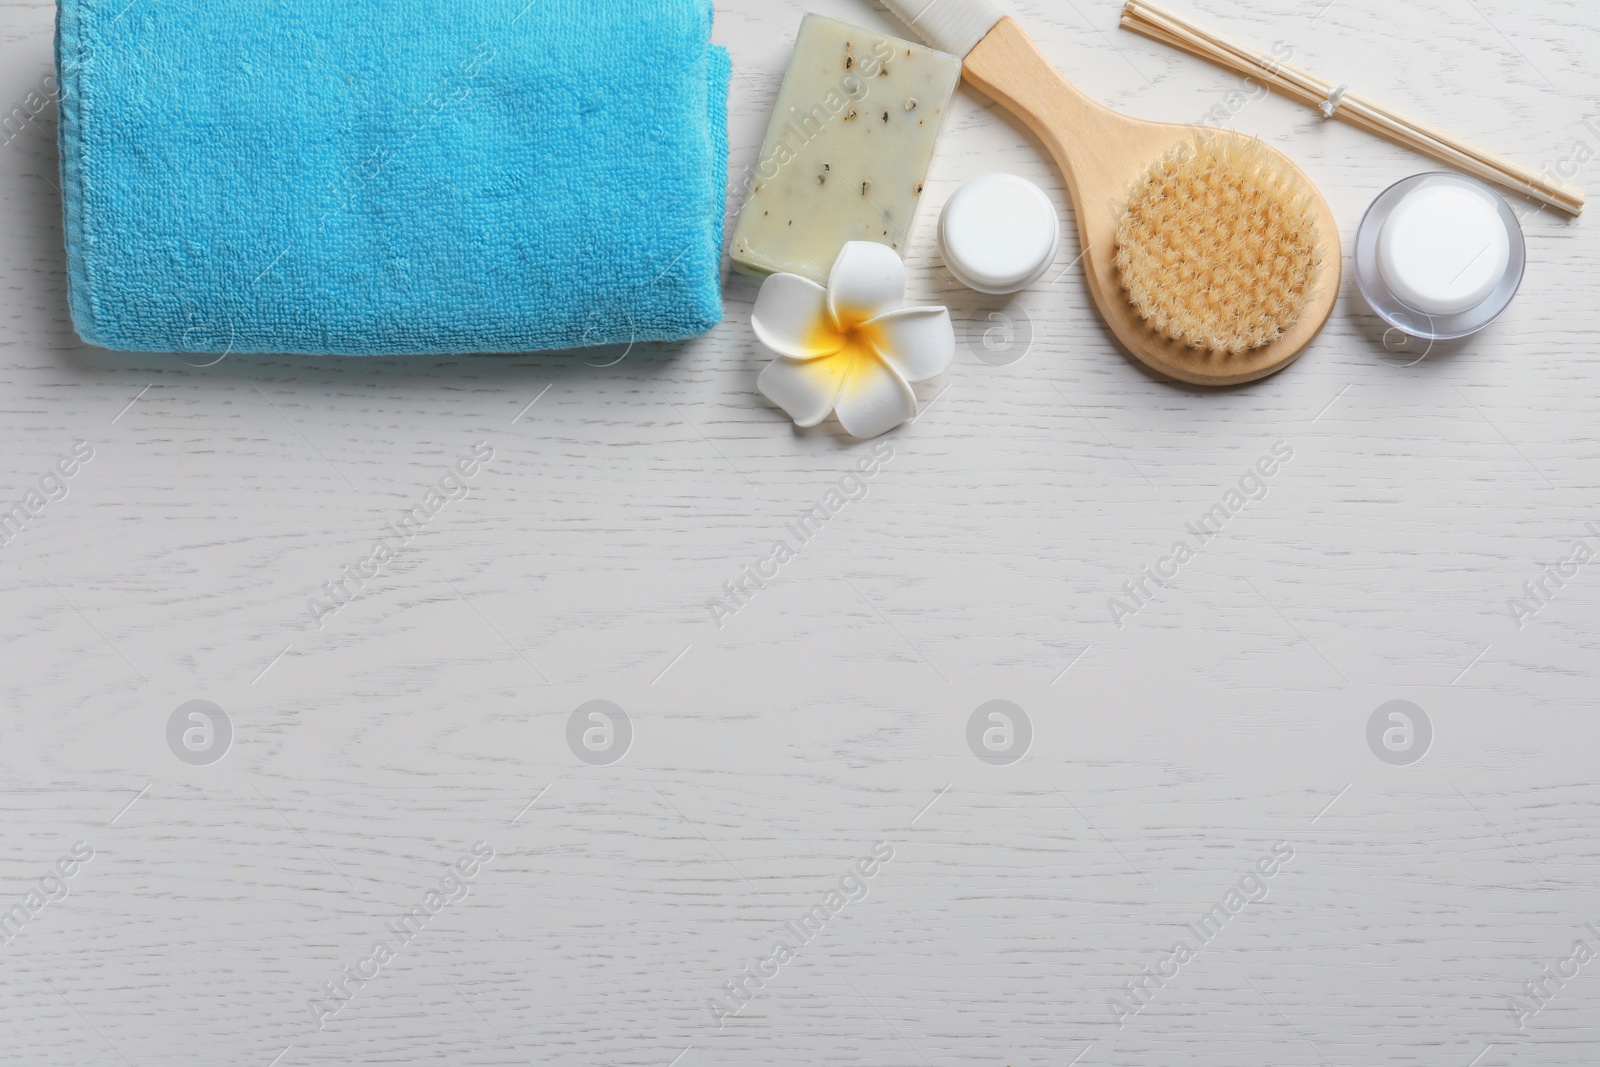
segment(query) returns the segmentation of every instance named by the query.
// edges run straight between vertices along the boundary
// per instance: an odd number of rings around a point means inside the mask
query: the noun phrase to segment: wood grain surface
[[[1158,381],[1123,355],[1091,309],[1060,179],[1029,133],[965,89],[946,129],[915,231],[911,295],[950,304],[962,353],[869,479],[845,478],[871,450],[826,427],[798,432],[753,389],[764,356],[747,329],[755,283],[729,275],[726,324],[696,343],[512,358],[390,359],[227,358],[216,364],[85,347],[67,320],[52,107],[0,149],[0,512],[73,477],[0,550],[0,927],[0,1027],[0,1061],[25,1065],[802,1065],[1580,1067],[1600,1060],[1600,977],[1573,945],[1600,951],[1599,563],[1574,559],[1600,546],[1595,226],[1520,204],[1530,257],[1522,295],[1488,332],[1429,351],[1386,335],[1349,280],[1326,329],[1297,364],[1263,383],[1217,392]],[[1189,14],[1264,48],[1583,187],[1600,182],[1600,10],[1573,0],[1209,0]],[[1385,186],[1434,165],[1116,27],[1120,0],[1021,1],[1016,15],[1075,85],[1125,114],[1257,133],[1297,162],[1328,196],[1348,246],[1364,208]],[[1063,204],[1064,246],[1047,281],[1009,302],[961,291],[933,252],[936,212],[962,181],[999,168],[1031,178]],[[735,172],[753,162],[804,9],[894,30],[890,16],[859,0],[720,0],[717,35],[736,57],[730,128]],[[319,621],[308,607],[477,445],[494,455],[357,596]],[[50,70],[52,4],[0,2],[0,104],[20,106]],[[1002,766],[968,742],[975,711],[1009,700],[1032,724],[1027,755]],[[233,731],[222,758],[194,765],[168,739],[175,711],[210,700]],[[577,708],[610,700],[632,724],[626,755],[606,765],[569,737]],[[1367,733],[1375,711],[1406,700],[1432,724],[1425,757],[1405,765]],[[828,516],[760,587],[746,576],[818,506]],[[1542,579],[1550,593],[1514,615],[1512,601]],[[493,858],[451,875],[480,842]]]

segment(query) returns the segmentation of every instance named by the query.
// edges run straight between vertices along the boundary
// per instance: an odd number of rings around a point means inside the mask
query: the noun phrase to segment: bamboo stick
[[[1582,191],[1554,180],[1443,131],[1397,113],[1334,84],[1284,64],[1271,57],[1192,24],[1144,0],[1127,0],[1121,19],[1121,26],[1250,77],[1301,103],[1320,109],[1326,117],[1333,117],[1574,216],[1582,214],[1585,198]]]

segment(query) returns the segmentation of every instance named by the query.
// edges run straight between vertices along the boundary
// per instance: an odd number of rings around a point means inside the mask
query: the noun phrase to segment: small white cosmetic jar
[[[1406,178],[1381,193],[1367,211],[1358,229],[1354,254],[1355,277],[1363,297],[1379,318],[1403,333],[1422,339],[1441,341],[1465,337],[1486,327],[1506,309],[1520,286],[1525,266],[1525,242],[1519,221],[1502,198],[1486,184],[1454,173],[1430,172]]]
[[[1013,294],[1033,285],[1047,271],[1059,248],[1060,230],[1056,208],[1046,193],[1028,180],[1011,174],[993,173],[968,181],[949,200],[940,219],[939,245],[947,267],[961,283],[978,292],[993,295]]]

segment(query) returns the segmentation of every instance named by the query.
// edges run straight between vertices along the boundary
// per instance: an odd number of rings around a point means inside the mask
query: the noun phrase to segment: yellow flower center
[[[867,324],[865,315],[853,315],[841,310],[841,318],[850,324],[843,330],[837,328],[826,314],[813,326],[807,339],[811,348],[824,349],[837,347],[837,351],[816,361],[819,370],[826,368],[828,373],[843,376],[850,374],[858,358],[878,358],[878,347],[884,342],[881,328]]]

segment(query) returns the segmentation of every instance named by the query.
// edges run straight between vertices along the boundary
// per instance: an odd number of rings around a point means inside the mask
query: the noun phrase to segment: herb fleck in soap
[[[786,271],[824,283],[842,247],[851,240],[865,240],[887,245],[902,254],[941,125],[961,75],[961,61],[951,55],[821,16],[805,16],[761,152],[747,179],[749,190],[732,245],[731,258],[738,269],[757,276]]]

